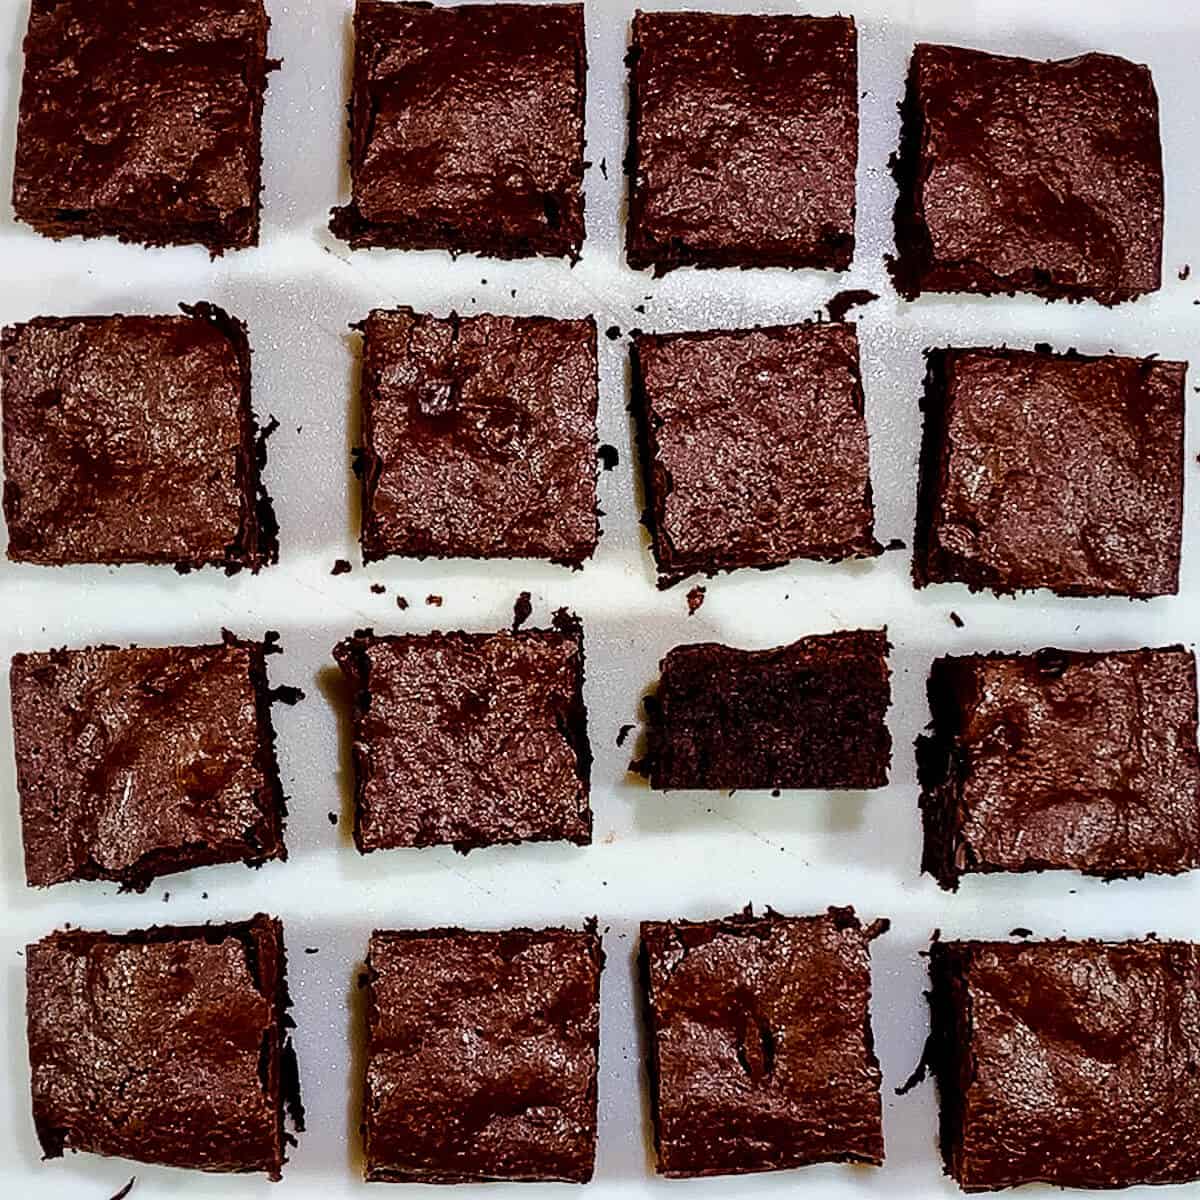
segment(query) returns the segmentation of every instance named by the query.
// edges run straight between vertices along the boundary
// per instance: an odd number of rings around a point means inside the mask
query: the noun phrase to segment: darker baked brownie
[[[703,267],[806,267],[841,270],[849,267],[854,251],[855,185],[858,139],[857,42],[853,18],[639,11],[634,16],[631,67],[630,187],[627,256],[632,267],[653,267],[658,275],[685,264]]]
[[[851,908],[831,908],[826,916],[801,918],[746,913],[717,921],[644,922],[641,927],[641,967],[648,1032],[648,1063],[658,1172],[674,1177],[747,1173],[798,1167],[820,1162],[883,1163],[884,1147],[881,1122],[880,1077],[869,1018],[870,984],[869,942],[889,926],[884,920],[864,930]]]
[[[1182,529],[1185,362],[1051,354],[1041,345],[1036,352],[1002,349],[949,349],[930,352],[922,407],[925,415],[913,571],[916,586],[954,581],[1000,593],[1044,587],[1065,596],[1121,595],[1144,598],[1177,592]]]
[[[363,447],[358,465],[363,487],[362,555],[367,563],[390,555],[491,558],[545,558],[577,567],[594,552],[598,538],[596,491],[597,354],[595,321],[485,315],[442,319],[402,310],[373,312],[365,322],[362,391]]]
[[[711,643],[675,646],[662,661],[658,694],[647,702],[648,754],[635,768],[648,775],[652,788],[663,790],[687,788],[769,788],[862,789],[886,786],[892,741],[884,719],[891,700],[886,631],[845,631],[809,637],[775,650],[745,651]]]
[[[589,801],[591,758],[582,690],[584,658],[581,626],[568,628],[483,634],[457,633],[376,637],[371,630],[360,631],[333,651],[354,692],[355,840],[360,851],[452,843],[460,851],[501,843],[554,840],[589,844],[593,822]]]
[[[506,258],[546,255],[578,258],[584,237],[583,138],[586,55],[582,4],[480,4],[455,7],[384,0],[357,0],[354,22],[355,60],[351,114],[351,203],[333,211],[332,231],[352,245],[473,252]]]
[[[1177,873],[1200,865],[1200,754],[1197,749],[1196,663],[1191,652],[1177,647],[1094,654],[1045,649],[1035,654],[946,657],[935,661],[927,687],[933,716],[932,734],[917,742],[925,836],[923,868],[947,888],[957,888],[960,875],[973,872],[1028,871],[1063,868],[1106,877]]]
[[[156,649],[92,649],[15,655],[11,669],[12,712],[27,880],[34,887],[67,881],[104,879],[141,891],[157,876],[204,865],[241,861],[252,865],[287,856],[282,838],[285,810],[277,769],[263,643],[241,642],[228,635],[223,645]]]
[[[213,305],[181,306],[186,315],[43,318],[3,329],[0,355],[5,480],[3,497],[10,560],[48,565],[76,563],[173,563],[181,570],[208,565],[255,571],[278,559],[277,525],[260,477],[265,461],[265,435],[259,432],[250,401],[250,350],[244,325]]]
[[[1111,55],[1092,53],[1061,61],[1039,62],[942,45],[917,44],[913,55],[904,105],[901,150],[894,167],[900,191],[895,218],[898,256],[892,267],[898,291],[912,299],[921,292],[1035,293],[1050,299],[1091,297],[1108,306],[1160,288],[1163,223],[1163,179],[1157,98],[1149,69]]]
[[[1200,945],[1149,940],[1125,942],[934,943],[930,959],[933,1035],[929,1049],[941,1097],[941,1144],[946,1170],[966,1192],[979,1192],[1038,1182],[1064,1187],[1107,1188],[1192,1181],[1200,1178],[1200,1071]]]
[[[259,0],[32,0],[25,50],[25,72],[20,104],[13,197],[17,217],[49,237],[114,235],[125,241],[154,245],[201,243],[213,254],[257,244],[259,231],[262,109],[269,65],[266,55],[269,19]]]
[[[634,336],[634,403],[640,426],[650,522],[662,587],[693,573],[777,565],[795,558],[836,560],[880,554],[874,535],[867,434],[855,328],[849,324],[813,324],[742,331]]]
[[[281,922],[260,914],[247,922],[196,927],[160,927],[118,935],[102,932],[60,931],[26,948],[27,1021],[34,1123],[46,1159],[74,1150],[216,1172],[263,1172],[279,1180],[285,1153],[284,1108],[302,1126],[296,1065],[290,1041],[285,956]]]
[[[563,929],[470,932],[459,929],[373,933],[367,967],[367,1057],[363,1125],[367,1181],[457,1183],[491,1180],[587,1182],[592,1177],[596,1143],[600,976],[604,960],[594,919],[580,932]]]

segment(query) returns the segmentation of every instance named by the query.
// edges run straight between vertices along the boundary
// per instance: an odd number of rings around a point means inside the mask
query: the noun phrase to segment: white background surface
[[[270,660],[273,682],[302,685],[308,701],[276,712],[282,776],[291,800],[288,863],[206,869],[164,879],[140,897],[97,883],[30,892],[23,881],[6,678],[0,684],[0,994],[4,1074],[0,1081],[0,1196],[104,1200],[136,1172],[135,1197],[340,1196],[361,1193],[354,979],[372,927],[576,923],[595,913],[606,932],[598,1163],[591,1195],[928,1197],[954,1194],[936,1159],[933,1087],[892,1095],[918,1059],[926,1028],[922,950],[935,926],[949,935],[1001,936],[1022,925],[1041,935],[1200,937],[1200,877],[1103,883],[1067,875],[967,878],[955,897],[921,876],[912,741],[927,720],[923,682],[937,653],[1056,646],[1098,648],[1195,641],[1200,627],[1200,402],[1190,406],[1182,594],[1152,602],[972,597],[958,585],[913,591],[905,551],[865,564],[743,572],[709,581],[705,606],[689,619],[684,586],[659,594],[635,495],[625,344],[601,337],[601,439],[620,448],[620,466],[600,476],[604,535],[598,555],[580,574],[545,564],[384,562],[367,571],[358,565],[350,324],[378,305],[409,304],[432,311],[595,315],[601,328],[690,329],[809,318],[838,289],[867,286],[885,296],[859,315],[879,538],[912,541],[923,346],[1007,343],[1199,359],[1200,303],[1200,9],[1181,0],[853,0],[860,31],[861,139],[857,259],[849,274],[680,270],[661,281],[627,270],[619,256],[629,0],[588,0],[588,239],[581,263],[501,262],[433,253],[351,252],[325,232],[328,209],[346,197],[344,112],[350,64],[348,0],[270,0],[272,55],[285,59],[266,96],[263,245],[211,263],[201,248],[150,250],[107,241],[52,243],[13,223],[8,200],[27,0],[0,0],[0,322],[47,314],[172,311],[177,301],[213,300],[249,321],[257,411],[280,418],[266,477],[281,519],[282,562],[256,578],[139,567],[50,570],[0,563],[0,664],[15,651],[92,642],[193,643],[215,640],[224,624],[247,638],[278,628],[286,653]],[[884,277],[894,191],[888,171],[908,54],[919,37],[1044,58],[1102,49],[1151,64],[1160,96],[1168,184],[1163,291],[1117,310],[1009,298],[896,300]],[[308,1128],[277,1186],[257,1178],[212,1177],[81,1156],[42,1165],[29,1116],[22,946],[64,922],[113,929],[243,917],[262,909],[285,919]],[[750,901],[800,915],[852,903],[865,920],[890,915],[894,929],[874,945],[874,1026],[883,1070],[887,1164],[880,1170],[835,1166],[734,1180],[660,1181],[653,1176],[634,1002],[633,955],[640,918],[723,916]],[[595,845],[498,848],[460,857],[448,848],[358,856],[349,839],[349,770],[339,720],[328,693],[331,645],[360,625],[389,631],[506,627],[518,591],[532,590],[536,625],[565,603],[586,622]],[[870,793],[653,793],[624,771],[636,741],[614,746],[670,645],[690,639],[766,647],[810,633],[887,623],[894,643],[893,785]],[[806,11],[787,2],[705,2],[708,8]],[[356,562],[352,575],[330,577],[338,557]]]

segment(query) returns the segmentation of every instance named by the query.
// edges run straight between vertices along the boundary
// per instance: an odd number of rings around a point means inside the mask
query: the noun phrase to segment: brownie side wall
[[[891,157],[890,166],[898,191],[893,217],[896,256],[888,256],[888,267],[897,291],[907,300],[915,300],[921,291],[923,279],[932,261],[932,248],[928,231],[921,214],[920,189],[920,166],[921,148],[924,137],[924,120],[917,81],[917,53],[914,49],[907,76],[904,96],[899,106],[901,129],[898,151]]]
[[[659,1044],[658,1027],[653,996],[654,981],[647,944],[648,932],[662,923],[646,921],[641,923],[638,959],[638,971],[640,983],[642,1020],[645,1042],[645,1061],[653,1139],[656,1159],[656,1170],[662,1174],[661,1159],[660,1091],[661,1081],[658,1048]]]
[[[931,989],[928,995],[931,1025],[929,1061],[938,1089],[939,1101],[939,1145],[945,1172],[962,1185],[962,1171],[966,1094],[973,1077],[973,1057],[971,1049],[972,1023],[969,995],[965,979],[969,950],[964,944],[935,942],[931,945],[929,965]]]
[[[566,709],[556,714],[556,722],[560,732],[573,751],[576,763],[576,773],[582,785],[584,798],[587,803],[585,828],[567,839],[577,845],[591,845],[594,816],[590,805],[591,777],[593,758],[588,731],[588,716],[584,693],[586,661],[583,626],[579,618],[563,610],[553,619],[558,634],[574,642],[578,650],[579,668],[576,674],[573,691]],[[541,631],[531,630],[526,632],[514,631],[514,637],[537,636]]]
[[[918,488],[912,569],[913,586],[920,588],[947,580],[939,556],[935,527],[939,502],[946,486],[946,457],[945,446],[954,350],[931,349],[926,352],[926,372],[920,406],[924,421],[918,471]]]
[[[374,310],[361,326],[363,336],[361,369],[359,386],[360,416],[359,447],[354,465],[361,489],[360,545],[364,565],[387,558],[389,552],[378,528],[375,500],[383,465],[379,455],[374,451],[375,403],[378,385],[379,364],[376,359],[375,325],[382,310]],[[401,309],[408,317],[413,317],[412,309]],[[457,316],[451,313],[450,322],[457,322]]]
[[[657,420],[645,382],[644,365],[645,349],[659,344],[662,339],[655,335],[634,336],[631,344],[632,406],[636,428],[636,443],[645,502],[641,522],[650,532],[653,552],[658,569],[658,586],[661,591],[671,587],[686,577],[689,571],[674,562],[673,549],[665,533],[665,515],[667,498],[673,487],[671,476],[661,459],[657,435]]]
[[[370,666],[368,648],[374,636],[372,630],[362,630],[335,646],[333,655],[346,681],[352,689],[351,723],[352,727],[352,746],[351,751],[354,773],[354,819],[353,836],[356,848],[361,855],[374,848],[365,844],[364,829],[366,784],[371,772],[369,749],[362,735],[362,725],[370,706]]]
[[[283,791],[279,771],[276,747],[277,740],[272,717],[272,700],[266,665],[266,651],[263,643],[234,642],[246,649],[250,656],[250,677],[255,696],[256,719],[258,731],[255,758],[265,782],[261,803],[266,839],[260,847],[262,857],[259,862],[269,859],[287,860],[287,853],[284,836],[287,814],[287,803]]]

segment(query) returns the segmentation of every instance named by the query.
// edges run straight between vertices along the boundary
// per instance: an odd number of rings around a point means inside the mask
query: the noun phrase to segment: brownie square
[[[362,551],[366,563],[394,554],[411,557],[542,558],[578,567],[594,552],[599,537],[596,490],[597,351],[594,319],[575,320],[487,315],[439,318],[402,310],[372,312],[363,326],[362,433],[364,444],[357,466],[363,489]]]
[[[626,257],[633,268],[653,267],[659,275],[680,266],[848,269],[854,252],[855,182],[858,146],[857,36],[853,18],[642,11],[635,13],[630,56],[630,187]]]
[[[941,1095],[941,1147],[947,1173],[968,1193],[1039,1182],[1062,1187],[1108,1188],[1193,1181],[1200,1178],[1200,1071],[1200,945],[1152,940],[1123,942],[934,943],[931,954],[932,1063]]]
[[[181,306],[185,316],[44,317],[3,329],[0,350],[5,481],[3,497],[10,560],[51,566],[78,563],[168,563],[182,571],[206,565],[255,572],[278,558],[277,524],[261,480],[268,429],[260,434],[250,402],[250,350],[244,325],[213,305]]]
[[[849,1162],[881,1165],[884,1159],[879,1070],[870,1023],[870,941],[889,927],[885,919],[864,930],[851,908],[831,908],[825,916],[799,918],[746,912],[719,921],[642,922],[640,960],[648,1039],[648,1065],[658,1173],[675,1177],[740,1174],[798,1167],[820,1162]]]
[[[1003,349],[951,349],[930,351],[922,409],[925,415],[913,567],[915,585],[961,581],[974,591],[989,589],[999,594],[1044,587],[1064,596],[1121,595],[1140,598],[1177,593],[1182,533],[1185,363],[1111,356],[1054,355],[1040,345],[1035,352]]]
[[[54,933],[26,948],[27,1024],[34,1123],[46,1159],[61,1157],[66,1149],[214,1172],[263,1172],[278,1181],[285,1156],[284,1108],[302,1128],[296,1063],[287,1031],[291,1026],[282,925],[261,913],[247,922],[196,927],[158,927],[121,935],[73,930]]]
[[[357,0],[354,21],[355,45],[353,92],[350,110],[352,199],[332,213],[331,230],[353,246],[471,252],[509,259],[540,255],[578,258],[584,238],[583,155],[586,58],[582,4],[489,4],[450,6],[380,0]]]
[[[867,630],[812,636],[776,649],[747,651],[711,643],[676,646],[660,662],[661,679],[657,694],[646,701],[648,755],[633,767],[648,776],[651,787],[658,790],[760,788],[866,789],[886,786],[892,741],[884,719],[890,703],[887,631]]]
[[[923,292],[1033,293],[1051,300],[1092,298],[1108,306],[1160,288],[1163,226],[1163,176],[1157,98],[1149,68],[1110,55],[1091,53],[1060,61],[1042,62],[943,45],[915,45],[902,112],[901,150],[893,165],[900,191],[895,214],[897,258],[892,265],[897,289],[910,299]]]
[[[214,256],[258,243],[261,181],[261,123],[269,63],[266,56],[269,19],[260,0],[31,0],[18,128],[12,202],[18,218],[50,238],[116,236],[123,241],[157,245],[200,243]]]
[[[221,646],[64,650],[13,656],[10,675],[13,725],[27,883],[41,887],[72,880],[105,880],[143,891],[154,877],[205,865],[287,858],[283,838],[285,807],[276,764],[264,644],[228,638]]]
[[[874,516],[856,332],[853,324],[809,324],[782,327],[634,337],[634,406],[639,422],[651,530],[661,586],[669,586],[692,573],[778,565],[796,558],[838,560],[882,553],[873,535]]]
[[[363,1129],[367,1181],[457,1183],[497,1180],[587,1182],[592,1177],[596,1144],[600,977],[604,958],[594,919],[580,932],[564,929],[470,932],[459,929],[373,933],[367,963],[367,1055]]]
[[[589,801],[591,758],[582,688],[584,655],[581,626],[563,621],[563,628],[487,634],[456,633],[377,637],[368,629],[337,645],[333,653],[353,691],[353,752],[355,767],[355,841],[360,851],[451,844],[462,852],[493,844],[554,840],[591,843],[592,817]]]
[[[1197,749],[1197,690],[1194,654],[1179,647],[1085,654],[1048,648],[1031,655],[976,655],[936,659],[928,683],[933,732],[917,742],[925,838],[923,869],[953,890],[963,873],[1068,869],[1106,877],[1177,873],[1200,866],[1200,753]]]

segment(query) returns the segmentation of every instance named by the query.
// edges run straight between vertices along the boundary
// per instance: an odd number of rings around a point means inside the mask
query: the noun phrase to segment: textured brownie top
[[[891,699],[885,631],[845,631],[809,637],[777,649],[748,651],[710,643],[675,646],[662,661],[658,695],[648,702],[648,755],[634,767],[648,774],[652,788],[872,788],[886,785],[892,743],[884,718]]]
[[[115,234],[123,240],[156,244],[200,242],[214,253],[258,243],[260,196],[260,126],[266,79],[268,17],[260,0],[31,0],[12,198],[18,217],[50,237]]]
[[[368,562],[393,554],[410,556],[546,558],[578,566],[597,545],[596,474],[597,355],[595,321],[493,316],[434,318],[404,310],[372,312],[365,325],[363,399],[363,555]]]
[[[439,248],[512,258],[541,254],[577,258],[584,238],[583,134],[586,57],[582,4],[484,4],[453,7],[386,0],[358,0],[355,15],[355,66],[351,112],[352,202],[333,213],[333,232],[357,246],[384,246],[406,249]]]
[[[283,1066],[291,1047],[284,1047],[285,963],[280,922],[261,915],[246,923],[187,928],[162,927],[123,935],[79,931],[57,932],[26,948],[27,1014],[34,1119],[45,1157],[60,1157],[66,1149],[219,1172],[264,1172],[278,1180],[284,1157],[283,1103],[293,1100]]]
[[[489,1180],[559,1180],[583,1183],[592,1177],[596,1138],[600,977],[603,955],[594,920],[584,932],[556,929],[482,933],[453,930],[373,933],[368,957],[368,1035],[364,1119],[366,1178],[371,1181],[450,1183]]]
[[[966,1191],[983,1191],[1037,1181],[1065,1187],[1106,1188],[1190,1181],[1200,1178],[1200,1071],[1200,947],[1192,943],[1150,941],[1109,944],[1094,942],[1000,943],[974,942],[934,943],[931,960],[935,1063],[942,1099],[942,1147],[947,1170]]]
[[[631,180],[627,256],[632,267],[653,266],[659,274],[678,266],[848,268],[853,255],[858,124],[856,31],[853,19],[640,11],[635,14],[631,55]]]
[[[896,220],[899,259],[894,271],[898,289],[911,297],[922,291],[1033,292],[1051,299],[1092,297],[1108,305],[1160,288],[1163,220],[1163,181],[1157,98],[1148,68],[1108,55],[1093,53],[1058,62],[1038,62],[941,45],[918,44],[914,50],[903,113],[904,127],[897,173],[900,189]]]
[[[1000,593],[1046,587],[1064,596],[1119,595],[1146,597],[1177,592],[1182,526],[1185,362],[1050,354],[1040,346],[1036,352],[992,348],[931,351],[924,401],[925,430],[913,571],[916,585],[955,581]]]
[[[4,509],[9,531],[8,558],[37,564],[152,562],[189,568],[210,564],[255,570],[277,558],[276,527],[270,504],[259,485],[259,470],[266,457],[250,405],[250,352],[244,325],[213,305],[183,306],[186,315],[43,318],[4,328],[2,338]]]
[[[951,657],[936,660],[928,685],[935,729],[918,743],[926,840],[923,866],[945,886],[956,887],[961,872],[1068,868],[1106,876],[1177,872],[1200,865],[1200,754],[1197,749],[1196,665],[1191,652],[1175,648],[1110,653],[1077,653],[1047,649],[1032,655]]]
[[[497,843],[562,839],[584,844],[591,841],[592,817],[589,805],[590,753],[582,693],[583,657],[582,633],[574,631],[526,631],[492,634],[455,633],[377,638],[367,629],[337,646],[335,656],[355,690],[354,753],[356,776],[356,843],[362,852],[393,847],[453,844],[462,851]]]
[[[744,331],[635,336],[636,402],[646,444],[646,471],[655,551],[664,586],[691,572],[776,565],[794,558],[840,559],[881,553],[873,535],[873,507],[856,332],[850,324],[814,324]]]
[[[773,1170],[829,1161],[881,1164],[884,1156],[879,1071],[870,1026],[869,941],[887,928],[886,920],[864,931],[851,909],[830,909],[827,916],[807,918],[741,915],[716,922],[643,922],[641,956],[650,1038],[650,1068],[659,1172],[673,1177]]]
[[[107,879],[141,891],[155,876],[200,865],[287,857],[282,838],[284,810],[274,753],[263,645],[229,640],[225,645],[158,649],[96,649],[15,655],[11,671],[12,708],[27,880],[34,887],[81,879]]]

